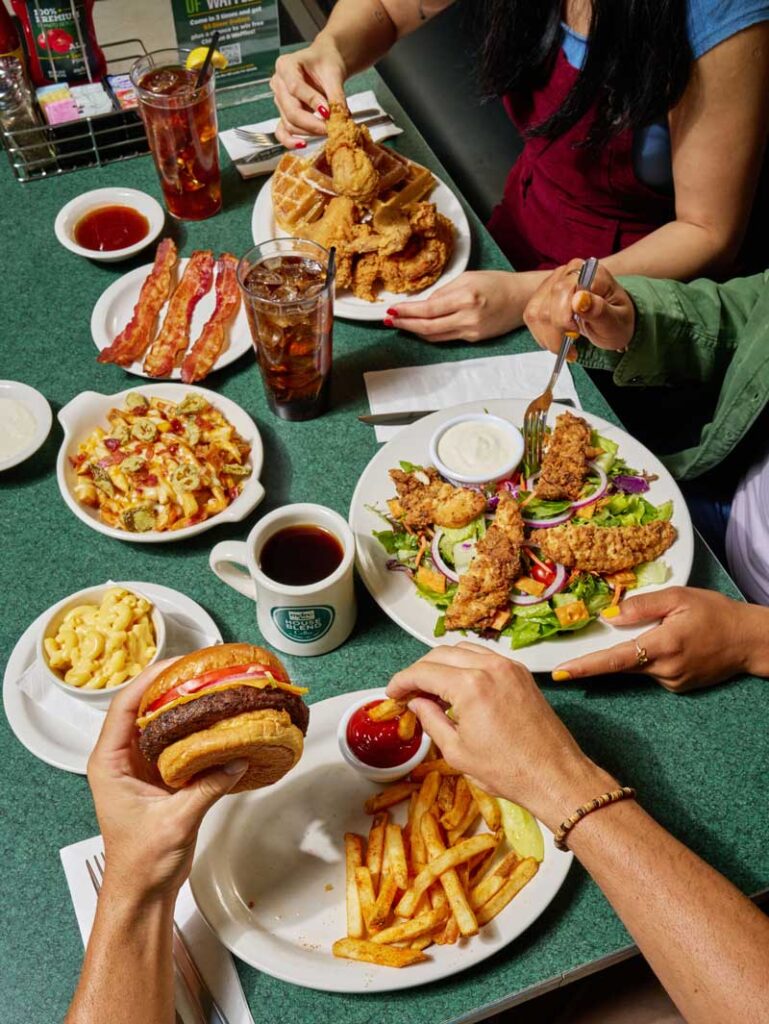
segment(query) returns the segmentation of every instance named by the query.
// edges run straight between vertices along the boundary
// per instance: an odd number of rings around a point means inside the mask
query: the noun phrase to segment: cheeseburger
[[[165,784],[178,789],[197,774],[243,757],[250,765],[232,792],[259,788],[276,782],[296,764],[301,756],[310,712],[301,695],[308,690],[291,684],[282,662],[265,649],[241,642],[206,648],[180,658],[159,674],[143,695],[137,719],[140,748],[147,760],[157,765]]]

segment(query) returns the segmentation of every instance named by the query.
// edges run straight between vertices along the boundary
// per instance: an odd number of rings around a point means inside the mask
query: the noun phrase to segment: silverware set
[[[197,1024],[229,1024],[228,1018],[218,1004],[202,976],[179,927],[174,920],[173,931],[173,953],[175,969],[182,982],[197,1017]],[[106,860],[103,852],[85,860],[87,871],[97,896],[100,894],[104,878]],[[185,1024],[177,1009],[176,1016],[176,1024]]]

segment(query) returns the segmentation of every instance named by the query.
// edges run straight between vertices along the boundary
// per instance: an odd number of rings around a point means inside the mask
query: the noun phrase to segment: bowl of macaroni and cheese
[[[38,654],[44,674],[60,691],[100,708],[106,708],[114,695],[125,687],[142,671],[161,657],[165,642],[165,623],[162,615],[152,601],[136,591],[116,584],[106,584],[79,591],[54,606],[39,637]]]

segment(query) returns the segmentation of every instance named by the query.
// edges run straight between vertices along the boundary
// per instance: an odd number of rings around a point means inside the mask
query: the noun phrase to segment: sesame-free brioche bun
[[[231,792],[260,788],[274,783],[293,767],[301,757],[309,712],[301,697],[258,675],[247,677],[231,670],[255,666],[268,672],[276,680],[290,685],[288,674],[280,661],[270,652],[258,646],[239,643],[210,647],[178,659],[158,676],[143,695],[138,714],[139,746],[149,761],[156,763],[163,781],[172,788],[181,788],[199,773],[218,768],[236,759],[245,759],[250,766]],[[183,683],[189,686],[158,707],[153,705]],[[225,675],[207,682],[200,677],[225,670]]]

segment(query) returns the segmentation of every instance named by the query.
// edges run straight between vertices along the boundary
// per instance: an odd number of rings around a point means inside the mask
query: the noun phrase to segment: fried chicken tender
[[[524,527],[518,503],[512,495],[504,493],[500,496],[495,519],[477,545],[476,554],[467,571],[460,578],[457,592],[446,613],[445,624],[447,629],[481,629],[491,628],[499,613],[509,607],[511,589],[520,572],[520,551],[524,536]]]
[[[385,251],[366,252],[357,262],[354,269],[352,289],[355,295],[368,301],[375,301],[380,287],[396,293],[412,293],[421,291],[434,283],[442,274],[453,252],[454,238],[454,228],[450,220],[436,211],[435,203],[421,202],[412,204],[408,211],[408,220],[411,233],[404,247],[399,251],[389,254]]]
[[[313,223],[306,225],[303,229],[302,236],[327,248],[336,247],[336,288],[349,288],[352,282],[352,271],[353,251],[351,246],[364,226],[356,223],[357,209],[355,201],[347,196],[337,196],[330,200],[321,218]]]
[[[325,149],[331,169],[334,188],[339,195],[348,197],[364,202],[372,200],[377,194],[380,176],[369,154],[364,147],[366,141],[371,141],[367,128],[356,125],[344,103],[331,103],[328,124],[328,139]]]
[[[667,521],[657,521],[646,524],[616,527],[583,526],[567,525],[536,531],[532,538],[532,544],[539,545],[541,552],[548,558],[570,567],[593,572],[618,572],[655,559],[671,546],[677,535],[675,527]]]
[[[403,522],[410,527],[420,529],[434,525],[449,528],[463,527],[483,513],[486,506],[486,497],[479,492],[464,488],[457,488],[443,481],[433,467],[409,473],[398,470],[390,470],[390,476],[395,484],[401,506],[404,510]],[[422,475],[428,479],[427,485],[421,479]]]
[[[575,500],[579,497],[588,469],[588,460],[597,453],[590,445],[591,429],[585,420],[565,411],[557,419],[555,428],[551,433],[542,462],[541,473],[535,491],[536,497],[546,500],[557,500],[562,499]]]

